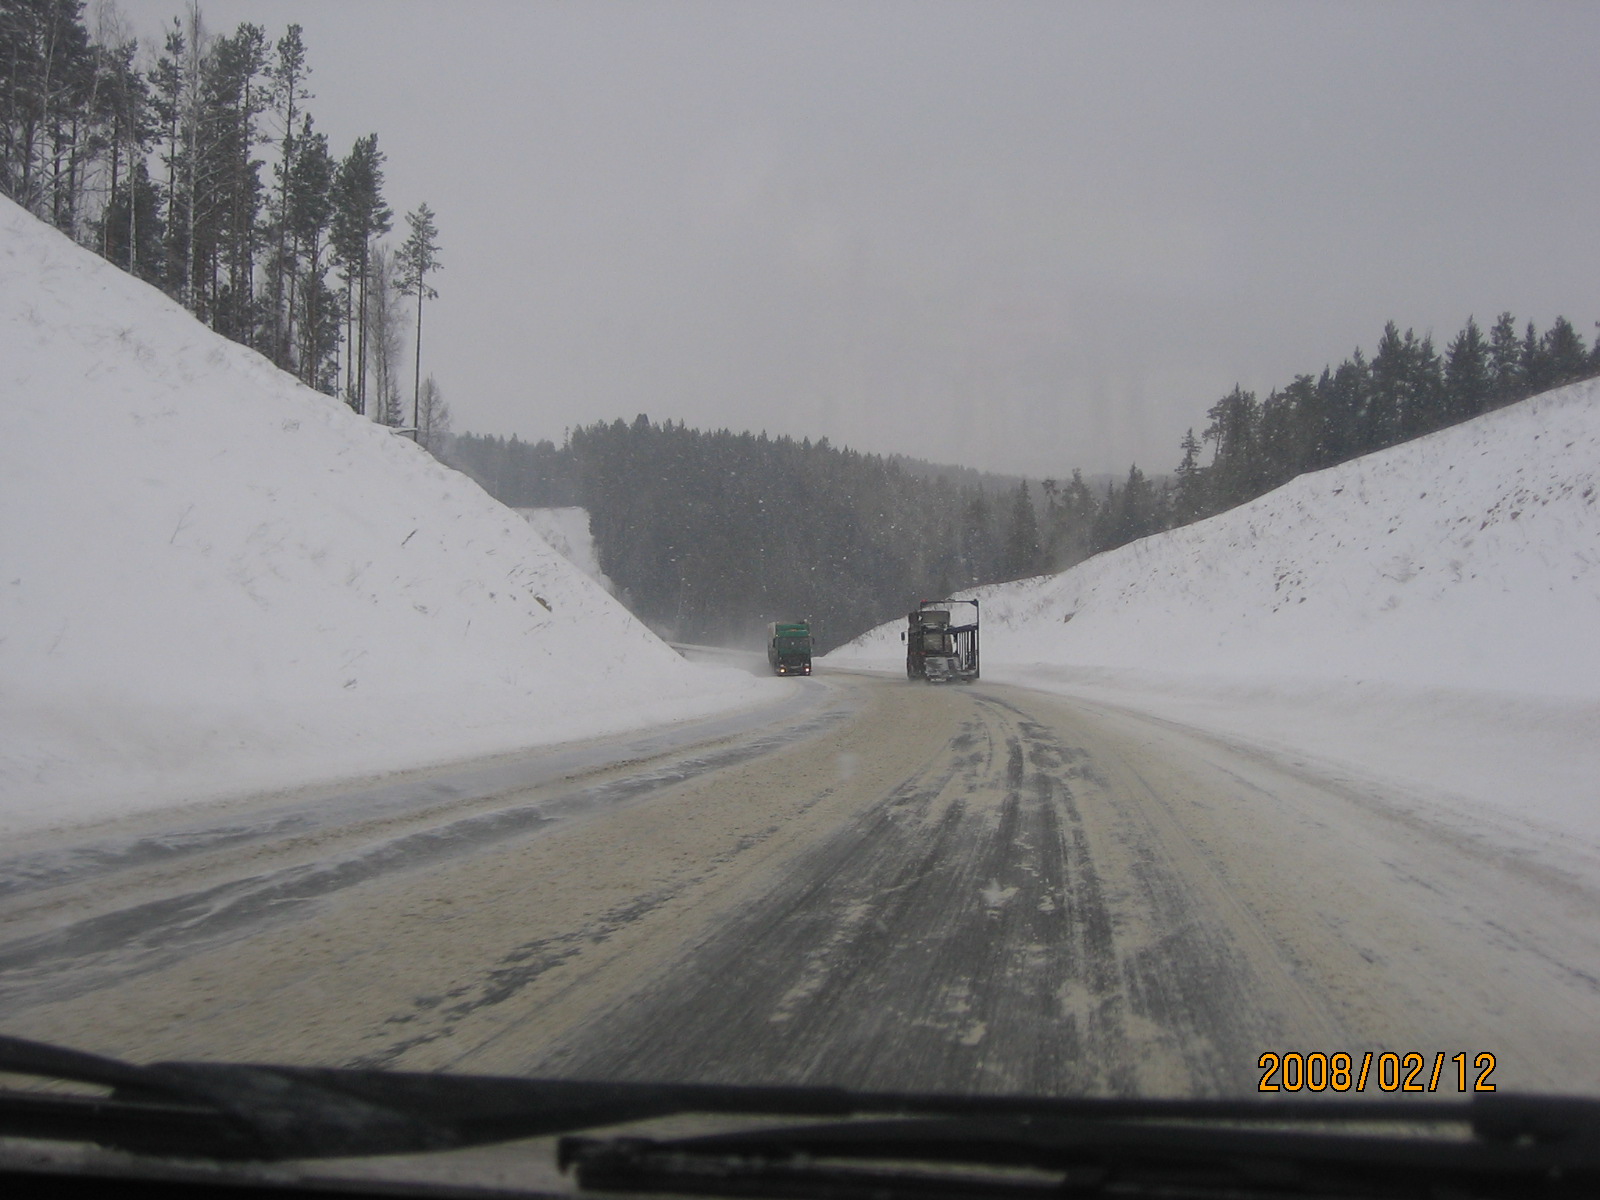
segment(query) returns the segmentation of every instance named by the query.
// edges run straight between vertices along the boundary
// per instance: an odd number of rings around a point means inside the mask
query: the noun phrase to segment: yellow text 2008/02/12
[[[1371,1088],[1380,1092],[1428,1093],[1453,1090],[1461,1092],[1492,1092],[1496,1089],[1490,1079],[1497,1063],[1494,1053],[1444,1052],[1428,1055],[1420,1052],[1366,1051],[1358,1056],[1345,1052],[1265,1051],[1257,1063],[1263,1073],[1258,1084],[1259,1092],[1364,1092]]]

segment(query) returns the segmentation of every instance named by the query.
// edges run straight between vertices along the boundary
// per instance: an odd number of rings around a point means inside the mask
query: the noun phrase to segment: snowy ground
[[[597,582],[610,594],[616,595],[615,585],[602,571],[590,529],[590,519],[587,510],[579,507],[559,507],[555,508],[520,508],[515,510],[538,532],[542,539],[587,576]]]
[[[1554,391],[1449,430],[1300,479],[1238,510],[1104,554],[1062,574],[981,589],[984,676],[1117,704],[1319,760],[1331,770],[1380,779],[1446,805],[1511,817],[1600,842],[1600,384],[1589,382]],[[828,663],[901,670],[900,623],[890,623],[827,656]]]
[[[413,445],[298,384],[253,352],[209,333],[176,305],[0,199],[0,389],[6,420],[0,463],[0,833],[630,729],[758,702],[779,686],[738,671],[687,664],[539,538],[525,521]]]

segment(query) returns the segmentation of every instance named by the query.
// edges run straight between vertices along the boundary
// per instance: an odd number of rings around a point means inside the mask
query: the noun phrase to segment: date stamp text
[[[1495,1092],[1491,1077],[1496,1066],[1496,1056],[1489,1052],[1426,1055],[1420,1052],[1332,1052],[1262,1052],[1257,1066],[1263,1073],[1258,1083],[1258,1092],[1342,1092],[1429,1093],[1453,1090],[1461,1092]]]

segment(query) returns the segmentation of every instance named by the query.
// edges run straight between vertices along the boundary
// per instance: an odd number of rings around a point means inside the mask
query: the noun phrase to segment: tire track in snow
[[[1270,1020],[1249,998],[1258,980],[1228,939],[1203,923],[1146,812],[1107,780],[1117,765],[994,695],[973,689],[946,751],[801,859],[775,889],[668,974],[523,1065],[525,1070],[563,1075],[1081,1094],[1237,1090],[1246,1076],[1242,1047],[1256,1045]]]

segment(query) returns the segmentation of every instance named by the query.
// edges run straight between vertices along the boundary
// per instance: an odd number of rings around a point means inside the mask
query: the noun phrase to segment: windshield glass
[[[1418,0],[1397,4],[901,2],[834,4],[120,0],[3,6],[0,65],[0,1031],[113,1056],[612,1080],[803,1085],[988,1095],[1464,1097],[1481,1088],[1600,1095],[1600,479],[1600,252],[1593,122],[1600,105],[1600,6]]]

